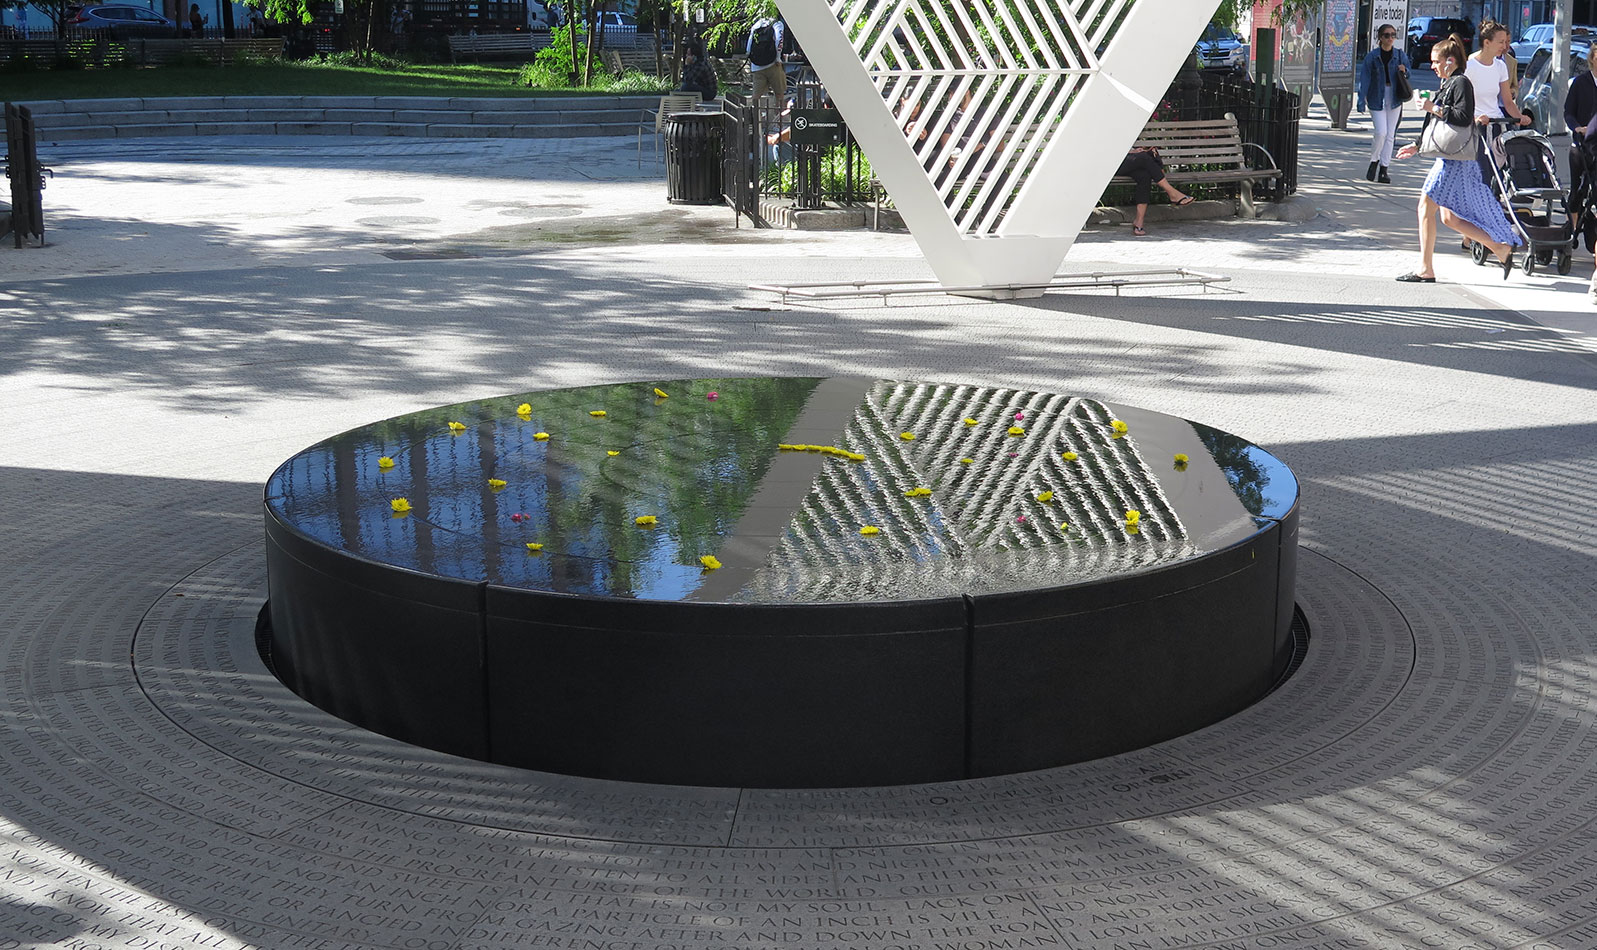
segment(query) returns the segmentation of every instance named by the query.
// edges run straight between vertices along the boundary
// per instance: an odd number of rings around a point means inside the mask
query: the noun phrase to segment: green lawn
[[[222,67],[188,66],[72,70],[0,71],[0,98],[10,101],[57,99],[190,96],[199,95],[297,95],[513,97],[596,94],[582,90],[547,90],[514,85],[520,66],[419,65],[396,69],[286,63]]]

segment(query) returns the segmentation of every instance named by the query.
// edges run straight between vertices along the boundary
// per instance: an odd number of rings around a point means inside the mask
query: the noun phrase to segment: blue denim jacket
[[[1397,70],[1400,65],[1412,70],[1412,64],[1404,51],[1394,45],[1392,61],[1388,68],[1383,69],[1381,53],[1378,47],[1368,53],[1360,65],[1357,90],[1359,98],[1359,109],[1382,107],[1386,100],[1387,88],[1395,82]]]

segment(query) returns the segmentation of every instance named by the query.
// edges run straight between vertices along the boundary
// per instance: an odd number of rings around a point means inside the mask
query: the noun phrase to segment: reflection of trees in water
[[[1259,463],[1255,455],[1256,447],[1251,443],[1234,435],[1197,424],[1192,424],[1193,429],[1223,472],[1236,495],[1247,511],[1256,515],[1263,513],[1267,503],[1263,492],[1270,482],[1269,474]]]

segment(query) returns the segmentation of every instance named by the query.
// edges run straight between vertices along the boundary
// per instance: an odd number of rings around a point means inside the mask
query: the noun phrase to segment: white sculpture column
[[[1048,283],[1116,170],[1217,7],[1219,0],[778,0],[779,7],[942,284],[994,288]]]

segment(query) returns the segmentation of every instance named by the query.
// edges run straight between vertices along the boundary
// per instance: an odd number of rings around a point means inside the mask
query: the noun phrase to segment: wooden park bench
[[[284,41],[280,38],[203,39],[136,36],[115,39],[107,30],[105,35],[97,38],[74,38],[63,42],[55,40],[0,40],[0,64],[29,59],[52,66],[69,58],[97,66],[107,66],[125,62],[140,65],[155,65],[177,61],[202,60],[213,65],[228,65],[240,59],[281,59]]]
[[[1252,183],[1280,178],[1283,173],[1275,167],[1275,159],[1260,145],[1242,142],[1236,117],[1229,113],[1225,118],[1216,120],[1152,121],[1145,126],[1135,143],[1137,148],[1156,148],[1171,183],[1178,186],[1183,184],[1238,183],[1239,201],[1244,216],[1254,216]],[[1260,168],[1249,167],[1244,153],[1244,148],[1254,148],[1263,154],[1267,166]],[[1112,185],[1132,184],[1131,177],[1117,175],[1111,181]]]
[[[531,59],[536,52],[550,43],[548,33],[517,32],[513,33],[456,35],[447,37],[451,61],[456,63],[461,54],[471,54],[478,62],[484,54],[500,57]]]

